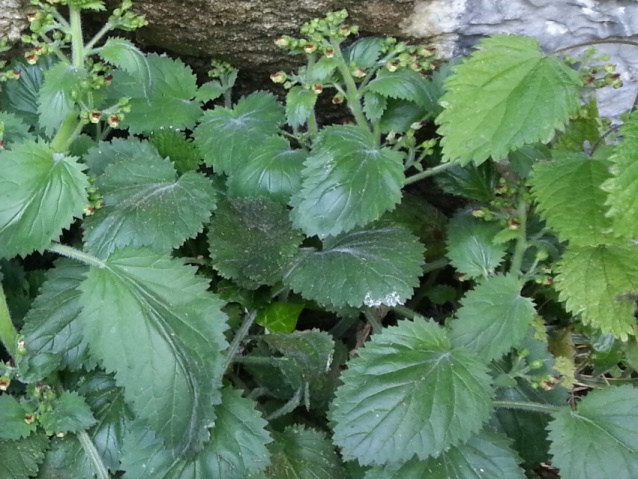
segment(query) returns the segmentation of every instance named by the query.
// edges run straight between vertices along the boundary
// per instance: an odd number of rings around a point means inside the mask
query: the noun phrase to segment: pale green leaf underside
[[[437,119],[442,140],[444,159],[466,163],[470,161],[481,163],[490,157],[499,160],[506,157],[507,153],[529,143],[550,141],[556,130],[563,130],[571,115],[580,107],[579,89],[582,83],[578,74],[556,58],[543,55],[536,39],[510,35],[495,35],[482,41],[477,51],[464,63],[454,68],[454,73],[445,82],[446,92],[439,102],[445,109]]]
[[[209,292],[207,280],[195,276],[195,270],[168,256],[130,247],[114,252],[101,268],[92,269],[81,286],[83,310],[80,317],[92,355],[102,363],[108,372],[115,372],[117,383],[125,388],[125,396],[136,414],[148,424],[165,442],[166,446],[182,452],[199,448],[208,437],[207,426],[214,417],[211,405],[219,401],[220,369],[226,344],[223,335],[226,317],[221,311],[222,302]]]
[[[510,448],[510,441],[504,436],[500,434],[483,430],[463,444],[451,448],[436,458],[430,458],[424,461],[413,459],[403,465],[391,466],[373,469],[366,474],[364,479],[511,479],[522,479],[526,477],[523,471],[518,465],[521,461],[517,454]]]
[[[76,162],[76,158],[54,153],[48,145],[41,143],[26,142],[15,146],[13,150],[0,152],[0,234],[0,257],[24,256],[36,250],[42,250],[61,235],[62,229],[68,227],[76,217],[80,217],[87,202],[85,188],[89,186],[87,179],[82,171],[84,167]]]
[[[534,167],[531,180],[532,190],[540,209],[541,214],[546,220],[549,226],[555,230],[561,240],[580,245],[594,245],[607,242],[607,232],[611,227],[611,220],[605,217],[605,192],[600,189],[602,182],[609,177],[609,162],[603,159],[589,158],[586,154],[555,152],[556,158],[550,162],[539,163]]]
[[[34,476],[38,471],[38,464],[43,461],[45,451],[47,450],[49,441],[46,435],[42,434],[33,434],[28,437],[17,441],[4,441],[0,440],[0,477],[4,477],[14,479],[27,479]]]
[[[413,235],[403,228],[391,225],[374,225],[369,228],[348,233],[325,241],[322,250],[309,253],[301,257],[284,278],[284,283],[306,298],[335,307],[353,306],[353,307],[403,304],[412,294],[413,287],[417,287],[423,261],[424,248]]]
[[[123,159],[108,166],[103,176],[98,179],[97,184],[106,204],[84,221],[84,240],[87,251],[99,257],[107,257],[113,250],[129,245],[137,247],[147,246],[159,252],[169,251],[203,230],[204,223],[209,219],[216,202],[214,190],[210,181],[202,175],[194,171],[188,172],[178,178],[174,166],[169,160],[155,155],[134,160]]]
[[[449,447],[462,443],[479,430],[489,415],[491,390],[485,364],[479,363],[465,348],[453,348],[441,327],[432,322],[419,319],[415,321],[400,321],[398,326],[385,329],[381,334],[374,335],[342,375],[343,385],[338,389],[331,410],[331,418],[334,424],[334,441],[341,449],[344,460],[357,459],[363,466],[405,462],[416,456],[421,459],[439,455]]]
[[[558,274],[555,283],[557,289],[560,293],[560,299],[565,302],[567,310],[574,314],[580,314],[583,322],[599,329],[604,333],[610,333],[622,339],[634,333],[635,327],[634,313],[636,306],[633,296],[638,290],[638,246],[631,244],[613,244],[609,245],[587,246],[569,245],[556,269]]]
[[[403,155],[390,149],[377,146],[373,134],[363,127],[351,125],[325,127],[310,156],[306,160],[301,190],[292,197],[291,203],[294,208],[292,214],[293,224],[301,229],[308,235],[330,236],[349,231],[358,226],[362,226],[376,220],[385,212],[394,208],[401,200],[401,191],[404,179],[403,166]]]
[[[553,457],[552,464],[560,469],[561,478],[568,479],[594,478],[599,479],[632,479],[638,476],[638,394],[635,389],[628,385],[590,392],[578,405],[577,411],[573,411],[566,407],[554,415],[554,420],[549,424],[550,437],[552,444],[550,450]]]
[[[472,351],[486,363],[501,356],[514,347],[524,338],[535,315],[535,309],[531,300],[520,295],[523,283],[514,277],[498,275],[487,278],[480,283],[461,300],[461,306],[456,314],[456,319],[451,322],[450,339],[454,346],[463,346]]]

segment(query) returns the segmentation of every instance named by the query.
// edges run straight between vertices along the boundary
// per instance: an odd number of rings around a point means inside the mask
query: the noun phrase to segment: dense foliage
[[[33,1],[25,59],[4,66],[0,99],[0,339],[5,348],[0,372],[0,478],[243,479],[247,478],[446,479],[537,477],[541,467],[568,479],[629,479],[638,476],[638,394],[634,389],[638,355],[635,313],[638,288],[637,212],[638,116],[630,111],[620,129],[598,115],[594,89],[621,86],[613,66],[591,49],[576,59],[543,53],[535,39],[504,35],[485,38],[465,61],[442,65],[431,48],[375,37],[360,38],[342,10],[303,25],[300,38],[279,37],[275,44],[308,60],[294,73],[277,72],[270,78],[284,88],[285,102],[266,90],[235,98],[236,69],[217,61],[203,84],[183,61],[141,51],[125,37],[106,37],[113,29],[133,30],[146,24],[125,0],[91,40],[82,35],[81,10],[104,10],[102,0]],[[339,122],[317,112],[340,108]]]

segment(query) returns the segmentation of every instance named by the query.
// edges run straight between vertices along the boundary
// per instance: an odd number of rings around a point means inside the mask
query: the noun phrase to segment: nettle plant
[[[115,29],[133,30],[146,24],[125,0],[90,41],[82,35],[81,10],[103,10],[103,1],[34,1],[25,59],[5,67],[0,117],[3,150],[0,154],[0,337],[5,349],[0,373],[0,478],[109,478],[512,478],[535,477],[540,464],[549,461],[562,478],[630,478],[638,476],[638,395],[633,387],[638,358],[634,313],[638,289],[637,208],[638,116],[628,113],[620,130],[598,116],[594,88],[621,84],[612,66],[590,49],[578,59],[544,55],[535,39],[504,35],[489,37],[460,65],[437,65],[433,49],[376,37],[358,38],[341,11],[303,25],[300,38],[280,37],[276,44],[308,59],[306,66],[293,73],[278,72],[271,77],[286,88],[285,103],[263,90],[235,100],[231,92],[238,71],[216,62],[209,81],[200,85],[189,67],[166,56],[142,53],[129,39],[106,36]],[[327,108],[341,108],[340,123],[316,114]],[[426,201],[442,197],[445,213]]]

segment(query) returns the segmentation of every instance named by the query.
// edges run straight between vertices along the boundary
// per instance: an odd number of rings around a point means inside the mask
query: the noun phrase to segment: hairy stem
[[[73,6],[69,6],[69,15],[71,35],[72,59],[72,66],[79,69],[84,69],[85,49],[83,38],[81,18],[81,10],[78,8]]]
[[[518,204],[518,218],[519,222],[518,229],[518,236],[514,252],[510,269],[510,273],[520,276],[521,274],[521,267],[524,254],[528,247],[527,236],[527,201],[522,194]]]
[[[404,180],[404,186],[418,181],[427,177],[433,176],[449,169],[457,165],[452,162],[446,162],[448,163],[443,163],[431,168],[425,170],[409,177]]]
[[[600,44],[620,44],[633,46],[638,48],[638,42],[620,38],[616,39],[600,39],[583,42],[579,43],[555,50],[549,53],[554,55],[557,54],[574,49],[583,47],[599,45]]]
[[[334,57],[337,61],[338,68],[344,81],[346,89],[345,93],[346,97],[347,103],[358,125],[369,129],[370,127],[361,107],[361,100],[358,88],[350,72],[350,68],[346,63],[341,51],[339,44],[335,42],[331,42],[331,45],[334,49],[335,53]]]
[[[93,267],[102,268],[106,266],[105,262],[93,256],[71,247],[53,242],[47,249],[47,250],[69,258]]]
[[[253,311],[244,316],[244,319],[234,337],[226,354],[222,367],[222,376],[226,372],[240,348],[241,344],[247,335],[251,327],[255,320],[257,312]]]
[[[0,339],[11,356],[15,358],[16,356],[16,348],[17,332],[12,322],[2,285],[0,282]]]
[[[530,412],[535,412],[547,414],[552,414],[561,410],[565,406],[559,406],[532,402],[520,401],[513,401],[495,400],[491,402],[495,407],[500,408],[522,410]]]
[[[83,127],[82,123],[78,117],[77,113],[73,112],[68,114],[55,136],[51,142],[51,146],[54,151],[58,153],[62,153],[66,152],[73,141],[79,134]]]

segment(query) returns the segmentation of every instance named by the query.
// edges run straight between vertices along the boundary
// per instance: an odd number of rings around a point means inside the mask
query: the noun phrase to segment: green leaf
[[[385,39],[382,37],[375,37],[372,36],[359,39],[344,49],[342,53],[347,65],[354,66],[365,69],[374,67],[377,63],[385,46]]]
[[[151,72],[150,67],[145,55],[130,41],[122,38],[112,37],[107,40],[99,50],[98,54],[104,61],[112,64],[124,71],[128,73],[140,83],[144,91],[148,94],[151,86]]]
[[[29,127],[18,117],[11,113],[0,111],[0,139],[3,143],[3,147],[10,150],[14,143],[19,143],[33,140],[33,136],[29,131]]]
[[[292,150],[287,140],[278,136],[274,136],[265,140],[259,148],[250,153],[245,164],[239,167],[230,177],[228,181],[228,188],[230,196],[247,197],[257,197],[262,196],[287,206],[292,194],[299,191],[301,184],[303,164],[308,152],[301,150]]]
[[[151,432],[139,427],[126,437],[122,465],[126,473],[124,477],[128,479],[242,479],[251,478],[266,468],[270,462],[266,445],[272,441],[266,429],[267,424],[258,411],[253,400],[241,397],[239,392],[226,387],[222,392],[222,402],[217,408],[217,419],[211,433],[211,439],[197,455],[189,457],[175,457],[168,451],[162,449],[161,442],[154,438]]]
[[[428,112],[421,106],[412,102],[404,100],[398,100],[388,99],[387,105],[379,122],[380,129],[384,133],[388,133],[392,132],[399,133],[404,133],[408,131],[413,123],[420,122],[426,120],[428,116]]]
[[[186,137],[184,133],[170,129],[155,131],[150,138],[151,144],[157,148],[157,150],[162,157],[169,157],[174,164],[177,171],[181,174],[191,171],[197,170],[202,160],[198,150],[192,141]]]
[[[262,326],[272,332],[285,333],[289,333],[295,330],[299,316],[304,308],[304,304],[281,302],[277,301],[269,304],[258,312],[255,321]]]
[[[407,69],[403,69],[393,72],[386,69],[380,69],[373,80],[368,85],[366,89],[379,95],[389,98],[404,100],[415,103],[425,109],[429,104],[428,99],[429,97],[426,78],[422,74]]]
[[[573,152],[582,152],[585,148],[586,142],[591,146],[595,145],[600,139],[600,132],[602,125],[598,110],[597,102],[594,96],[585,106],[583,106],[577,117],[572,119],[564,133],[559,136],[553,149],[558,150],[565,150]]]
[[[513,172],[521,179],[528,179],[534,165],[541,160],[545,160],[551,157],[550,149],[547,146],[540,143],[526,145],[510,153],[508,157]]]
[[[224,87],[218,80],[214,80],[205,83],[200,86],[196,94],[196,99],[202,102],[206,102],[214,100],[218,98],[226,92],[229,88]]]
[[[34,476],[38,471],[38,464],[42,462],[49,442],[48,438],[43,434],[33,434],[28,437],[14,441],[6,441],[0,440],[0,477],[11,479],[27,479]]]
[[[88,78],[85,69],[74,67],[65,63],[60,62],[50,69],[44,72],[44,81],[38,95],[38,102],[39,124],[44,130],[48,136],[52,136],[58,129],[66,118],[68,114],[74,111],[77,99],[81,96],[81,83]]]
[[[536,39],[510,35],[495,35],[481,41],[478,49],[462,64],[454,67],[454,74],[444,83],[447,91],[440,101],[445,110],[437,117],[444,159],[458,161],[463,164],[473,161],[478,164],[490,157],[499,160],[506,157],[508,153],[528,143],[542,142],[546,143],[552,139],[556,130],[563,130],[570,117],[578,111],[580,104],[579,90],[582,84],[579,74],[557,58],[543,54]]]
[[[86,177],[82,171],[84,167],[77,163],[77,158],[65,156],[54,152],[47,144],[30,142],[17,145],[10,151],[0,151],[0,231],[1,257],[24,256],[36,250],[41,251],[61,235],[62,229],[68,227],[75,218],[82,216],[83,210],[87,203],[87,196],[85,190],[89,185]]]
[[[286,116],[288,125],[294,128],[297,128],[304,125],[312,114],[318,97],[318,95],[309,89],[305,89],[299,86],[295,86],[289,90],[286,99]]]
[[[376,93],[372,92],[368,92],[363,95],[363,110],[367,118],[372,122],[378,122],[382,117],[384,113],[387,106],[387,98]]]
[[[633,244],[613,244],[592,246],[570,245],[556,268],[557,274],[555,281],[556,289],[560,292],[559,299],[564,302],[568,311],[574,314],[580,314],[584,323],[620,338],[625,339],[635,331],[635,322],[634,313],[636,306],[633,296],[638,289],[638,252]]]
[[[280,479],[333,479],[346,477],[345,471],[331,443],[322,432],[299,425],[294,425],[286,428],[283,432],[274,434],[275,441],[271,444],[270,449],[272,453],[272,464],[268,470],[269,477]]]
[[[102,175],[110,164],[118,162],[125,161],[132,163],[143,161],[148,157],[155,157],[159,154],[155,146],[147,141],[142,141],[132,137],[124,139],[116,138],[109,142],[101,141],[95,147],[91,148],[83,158],[88,167],[91,174],[97,176]]]
[[[124,387],[127,400],[136,414],[146,422],[177,453],[198,449],[208,438],[207,426],[215,417],[210,405],[219,401],[219,381],[226,342],[223,336],[226,318],[220,309],[223,303],[208,291],[208,281],[195,275],[195,268],[185,266],[178,260],[143,249],[128,248],[115,251],[104,263],[102,268],[92,269],[81,286],[83,310],[80,317],[93,356],[101,361],[107,372],[115,372],[118,384]]]
[[[9,81],[4,83],[0,92],[0,103],[1,109],[7,112],[16,114],[20,118],[27,124],[33,127],[37,127],[39,118],[38,109],[38,93],[44,81],[44,71],[52,67],[55,64],[54,55],[49,55],[40,58],[36,65],[30,65],[24,60],[15,61],[11,63],[11,68],[15,71],[20,71],[20,78],[15,81]]]
[[[264,198],[239,198],[229,200],[221,204],[211,221],[208,234],[211,258],[215,269],[223,276],[249,288],[253,288],[261,284],[273,284],[281,280],[285,268],[296,254],[303,238],[300,232],[295,230],[290,223],[287,208]]]
[[[183,129],[192,128],[202,113],[199,101],[195,99],[197,92],[197,86],[196,77],[190,68],[180,60],[154,54],[148,54],[146,60],[151,73],[148,83],[141,81],[135,76],[120,70],[113,72],[113,80],[107,91],[112,101],[117,101],[123,97],[130,98],[131,111],[125,115],[122,126],[129,128],[130,134],[149,133],[156,130],[167,129]]]
[[[496,275],[485,279],[466,295],[461,301],[461,305],[456,314],[456,319],[452,321],[449,336],[453,345],[457,347],[463,346],[476,354],[476,356],[487,363],[500,357],[512,348],[517,346],[525,336],[536,314],[533,301],[520,295],[523,284],[521,280],[513,276]]]
[[[87,429],[96,423],[91,411],[84,399],[75,392],[70,392],[66,391],[50,403],[52,411],[46,411],[39,415],[38,419],[43,428],[50,433],[60,433],[77,432]]]
[[[465,212],[458,212],[448,224],[447,255],[455,269],[469,278],[488,277],[500,265],[505,255],[505,244],[494,244],[494,238],[501,228],[498,224],[484,221],[473,217]]]
[[[430,458],[425,461],[413,459],[403,465],[387,466],[383,468],[375,468],[366,474],[365,479],[504,479],[522,479],[526,477],[522,469],[518,466],[520,459],[510,447],[509,441],[503,435],[483,430],[465,443],[451,448],[436,458]]]
[[[552,464],[560,469],[561,477],[565,479],[595,478],[606,479],[633,479],[638,471],[638,394],[632,386],[624,386],[592,391],[579,403],[576,412],[566,407],[554,415],[554,419],[549,425],[551,445]]]
[[[638,114],[634,111],[620,129],[620,136],[624,139],[615,148],[614,152],[610,159],[612,164],[611,169],[612,177],[603,183],[602,187],[608,194],[606,205],[609,209],[608,213],[613,225],[612,231],[614,235],[631,239],[638,238],[638,224],[636,220],[638,213]]]
[[[338,62],[336,58],[323,56],[313,64],[308,67],[307,72],[307,82],[313,82],[322,83],[328,79],[338,67]]]
[[[200,124],[194,131],[195,142],[208,165],[214,167],[218,172],[229,174],[235,172],[246,163],[251,152],[257,148],[268,138],[278,132],[278,127],[284,120],[284,108],[271,93],[257,92],[239,100],[233,109],[217,107],[211,111],[205,112]],[[225,141],[218,141],[221,137]]]
[[[29,436],[36,428],[35,422],[27,423],[24,416],[35,413],[21,403],[14,397],[7,394],[0,394],[0,445],[3,440],[15,440]]]
[[[187,239],[202,231],[204,223],[209,219],[216,202],[215,192],[209,179],[196,172],[188,172],[178,178],[174,166],[169,160],[153,155],[133,162],[128,159],[119,161],[108,166],[104,174],[97,180],[96,185],[103,196],[104,206],[88,217],[83,224],[86,250],[101,258],[108,256],[113,250],[129,245],[137,247],[147,246],[159,252],[169,251],[179,246]]]
[[[311,252],[302,256],[285,276],[284,283],[306,298],[337,308],[348,306],[357,307],[365,306],[374,307],[383,305],[394,306],[404,303],[412,294],[413,288],[417,286],[423,262],[424,248],[413,235],[403,228],[394,226],[373,225],[366,229],[355,231],[325,240],[321,251]]]
[[[374,135],[364,127],[352,125],[330,126],[323,129],[310,157],[306,160],[301,191],[293,196],[291,202],[294,207],[292,214],[293,224],[310,236],[314,235],[327,236],[349,231],[358,226],[363,226],[377,219],[386,211],[393,209],[400,200],[404,178],[403,167],[403,155],[388,148],[378,146]]]
[[[76,320],[81,310],[79,285],[83,281],[88,268],[84,265],[65,259],[57,260],[54,268],[48,271],[46,281],[24,320],[25,324],[21,332],[24,337],[26,353],[18,362],[22,380],[32,383],[43,379],[59,367],[75,370],[92,366],[88,356],[87,344],[84,340],[80,323]]]
[[[349,362],[348,368],[342,375],[343,385],[338,390],[330,412],[334,426],[334,441],[341,449],[345,460],[357,459],[362,465],[375,465],[406,462],[416,456],[422,460],[442,453],[451,446],[459,445],[479,430],[489,415],[491,390],[485,365],[478,362],[465,348],[453,348],[441,327],[432,322],[419,319],[415,321],[400,321],[397,326],[384,329],[381,334],[375,334],[365,347],[358,350],[359,356]]]
[[[605,216],[606,210],[605,204],[606,194],[599,186],[609,177],[609,163],[606,159],[590,158],[584,154],[564,152],[555,152],[555,159],[549,162],[539,163],[534,167],[531,182],[533,193],[538,203],[540,212],[551,228],[555,230],[562,241],[570,241],[570,244],[593,245],[606,242],[608,237],[607,230],[611,229],[612,221]]]
[[[456,165],[436,176],[436,182],[445,192],[453,195],[465,197],[469,199],[485,202],[488,202],[494,199],[496,186],[498,185],[499,175],[491,164],[487,163],[477,166],[473,164],[469,164],[463,167]]]

